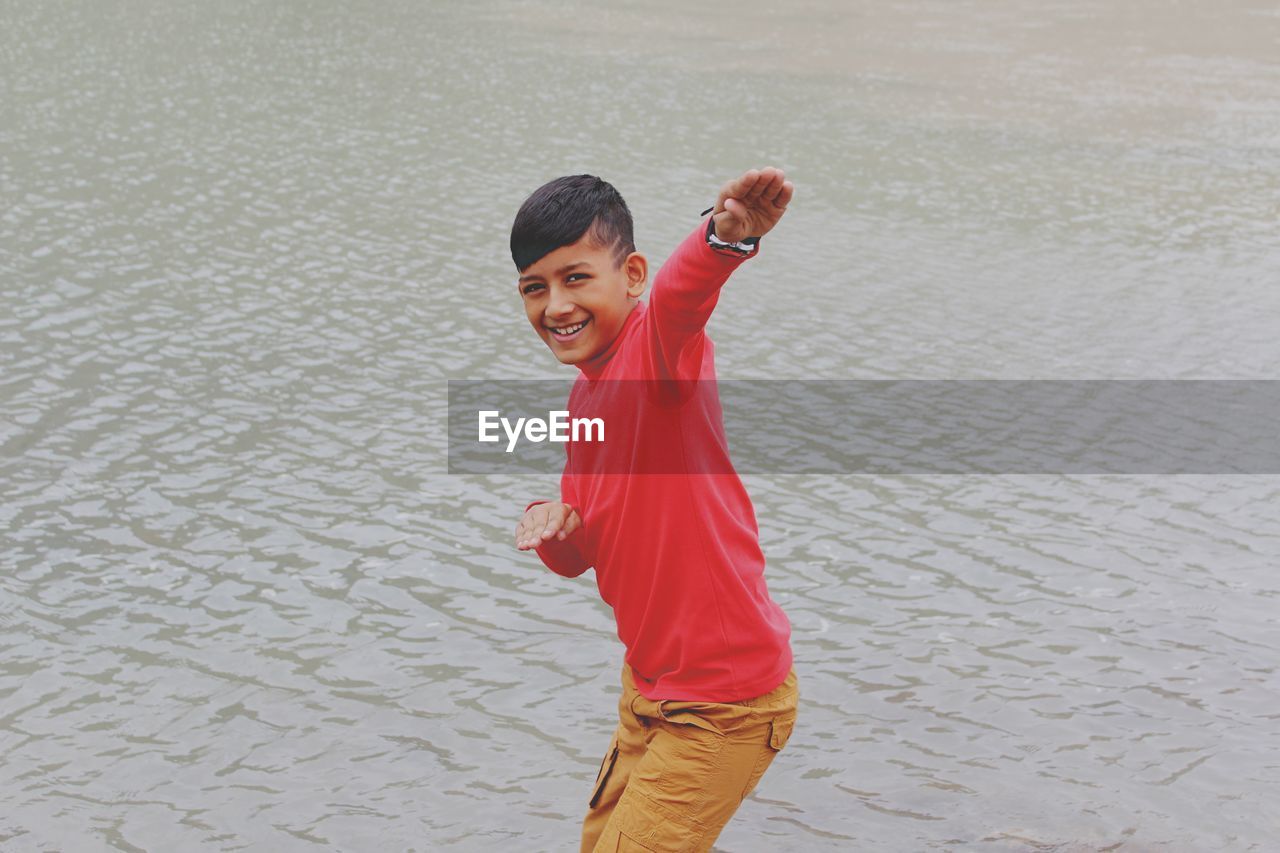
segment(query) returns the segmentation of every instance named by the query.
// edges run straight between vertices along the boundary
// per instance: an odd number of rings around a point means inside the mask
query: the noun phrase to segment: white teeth
[[[570,327],[560,328],[552,328],[552,331],[560,335],[569,335],[574,333],[581,329],[586,323],[586,321],[583,322]]]

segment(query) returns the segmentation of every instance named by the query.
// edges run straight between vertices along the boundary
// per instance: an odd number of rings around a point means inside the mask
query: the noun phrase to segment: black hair
[[[632,217],[623,197],[611,184],[596,176],[584,174],[557,178],[536,189],[520,207],[513,224],[510,241],[512,257],[518,271],[522,272],[552,251],[579,241],[590,229],[592,242],[600,247],[613,249],[614,266],[618,268],[629,254],[635,251]]]

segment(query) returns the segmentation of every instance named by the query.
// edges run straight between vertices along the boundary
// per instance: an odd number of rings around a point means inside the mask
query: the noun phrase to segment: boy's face
[[[529,321],[559,360],[566,364],[579,364],[603,353],[615,339],[646,285],[648,261],[638,252],[630,253],[619,267],[615,267],[612,249],[602,248],[591,242],[589,229],[578,241],[551,252],[526,269],[519,279],[518,286]]]

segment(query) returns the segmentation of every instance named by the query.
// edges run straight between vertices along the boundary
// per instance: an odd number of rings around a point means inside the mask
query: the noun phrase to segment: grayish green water
[[[726,290],[712,324],[722,378],[1276,378],[1280,363],[1280,15],[1271,3],[811,2],[739,8],[534,2],[5,4],[0,39],[0,514],[0,846],[5,850],[570,850],[612,722],[621,649],[590,576],[566,582],[509,544],[519,510],[554,480],[444,475],[444,379],[561,376],[522,316],[506,245],[511,216],[531,189],[560,173],[601,173],[627,196],[653,270],[729,177],[764,163],[784,167],[797,186],[793,210]],[[1280,515],[1275,477],[750,477],[774,593],[791,615],[804,704],[794,740],[721,839],[718,850],[1268,850],[1277,835],[1277,612]]]

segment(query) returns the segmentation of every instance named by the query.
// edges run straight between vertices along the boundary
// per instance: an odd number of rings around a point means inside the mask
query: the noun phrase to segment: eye
[[[529,295],[544,286],[540,283],[535,282],[527,285],[522,289],[521,293],[524,295]]]
[[[573,282],[574,278],[578,278],[579,277],[585,279],[590,277],[585,274],[579,273],[575,273],[568,276],[566,280],[568,282]]]

